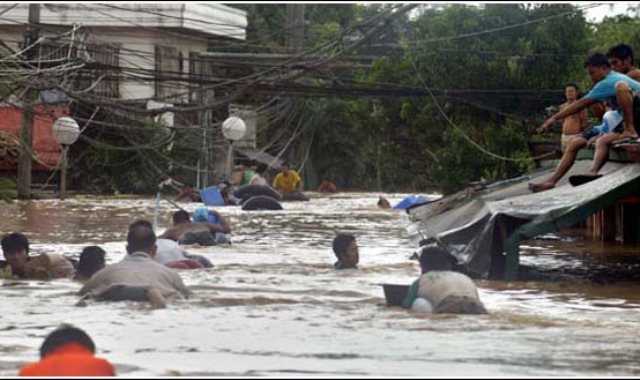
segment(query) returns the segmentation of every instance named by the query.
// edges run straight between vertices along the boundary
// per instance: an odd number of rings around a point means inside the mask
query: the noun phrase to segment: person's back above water
[[[183,210],[173,213],[173,226],[162,233],[158,238],[173,240],[186,245],[197,243],[204,246],[216,245],[216,239],[215,235],[218,233],[229,233],[230,229],[228,223],[223,218],[219,218],[222,224],[216,224],[205,222],[192,222],[189,213]]]
[[[0,261],[0,267],[1,277],[11,277],[16,276],[20,278],[31,279],[49,279],[70,277],[74,273],[74,268],[72,263],[61,255],[57,254],[44,253],[37,256],[29,256],[29,242],[25,235],[18,233],[11,233],[3,237],[1,243],[2,250],[6,261]]]
[[[104,268],[97,272],[79,291],[79,295],[86,297],[91,297],[103,300],[122,301],[120,300],[148,301],[155,307],[164,307],[164,298],[178,296],[188,297],[189,293],[179,275],[171,269],[153,260],[157,250],[156,239],[150,222],[143,220],[138,220],[131,225],[127,237],[127,254],[122,261]]]
[[[487,312],[479,297],[474,281],[466,275],[453,270],[455,258],[451,254],[441,247],[424,247],[419,258],[422,274],[412,285],[403,303],[403,307],[424,311],[430,311],[434,313],[469,314],[486,314]]]
[[[40,361],[22,366],[18,376],[115,376],[115,369],[107,360],[95,357],[95,346],[92,340],[83,330],[67,325],[63,325],[55,330],[46,337],[40,349]]]

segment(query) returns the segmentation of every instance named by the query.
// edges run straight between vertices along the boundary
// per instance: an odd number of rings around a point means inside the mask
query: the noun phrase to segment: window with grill
[[[183,90],[180,85],[180,81],[182,76],[183,65],[181,51],[180,53],[176,47],[155,45],[155,68],[156,74],[155,95],[158,100],[163,100],[179,93]]]
[[[79,49],[77,45],[71,48],[69,43],[62,43],[45,42],[40,45],[39,51],[40,67],[51,67],[68,63],[74,60],[80,60],[85,62],[85,67],[75,72],[75,89],[80,91],[85,90],[90,93],[104,97],[115,98],[119,98],[119,87],[120,83],[119,66],[120,45],[116,44],[87,44]]]
[[[93,86],[90,91],[97,95],[112,98],[118,98],[120,94],[119,92],[120,82],[119,68],[120,62],[120,46],[113,44],[87,44],[86,51],[90,63],[82,78],[82,88],[87,88]]]

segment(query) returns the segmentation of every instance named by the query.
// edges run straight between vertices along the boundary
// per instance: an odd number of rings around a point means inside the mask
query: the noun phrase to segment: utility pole
[[[31,180],[32,158],[33,132],[34,110],[34,104],[37,94],[36,90],[29,88],[25,95],[25,99],[23,103],[23,122],[20,135],[21,141],[21,148],[19,157],[17,178],[18,196],[21,199],[28,199],[31,195]],[[39,34],[40,12],[40,4],[29,3],[28,24],[24,34],[24,44],[23,48],[30,46],[38,39]],[[24,55],[25,60],[30,61],[37,57],[38,53],[37,48],[30,48]]]
[[[305,3],[287,3],[287,31],[285,43],[290,53],[300,51],[304,39],[305,25],[305,21],[304,17],[305,11]]]

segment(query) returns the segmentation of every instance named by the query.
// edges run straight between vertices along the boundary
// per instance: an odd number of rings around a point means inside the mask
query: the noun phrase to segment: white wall
[[[139,68],[153,71],[155,67],[155,44],[173,46],[179,49],[183,56],[183,74],[188,76],[189,68],[189,52],[204,52],[207,48],[206,38],[201,34],[187,34],[189,31],[173,32],[154,31],[142,28],[126,28],[95,27],[86,29],[88,33],[88,42],[99,43],[120,44],[120,67]],[[155,87],[153,82],[120,81],[120,94],[122,99],[144,99],[154,97]],[[0,28],[0,37],[9,47],[19,50],[19,45],[23,38],[23,31],[21,27],[6,27]],[[40,34],[42,36],[56,35],[47,31]]]

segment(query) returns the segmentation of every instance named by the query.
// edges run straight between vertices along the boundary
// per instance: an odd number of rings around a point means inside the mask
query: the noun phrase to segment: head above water
[[[266,173],[268,169],[268,165],[264,163],[262,163],[258,165],[256,169],[256,173],[261,174],[262,174]]]
[[[342,263],[342,268],[356,268],[359,261],[359,252],[355,236],[348,234],[338,234],[333,241],[333,251],[335,255]]]
[[[59,348],[70,343],[75,343],[80,345],[95,353],[95,346],[91,338],[81,329],[68,325],[62,325],[47,336],[40,348],[40,357],[44,358]]]
[[[632,48],[628,45],[621,43],[610,48],[606,54],[608,58],[613,69],[618,72],[625,74],[634,68],[633,55]]]
[[[391,208],[391,206],[388,200],[384,197],[380,196],[378,201],[377,204],[379,208],[383,209],[387,209]]]
[[[290,166],[288,162],[282,162],[281,166],[280,167],[280,171],[284,176],[288,176],[290,168]]]
[[[148,220],[138,220],[130,225],[127,237],[127,252],[130,254],[136,252],[142,251],[154,256],[156,251],[156,236],[153,230],[152,225]]]
[[[453,270],[456,260],[454,256],[450,254],[447,250],[441,247],[433,246],[429,246],[422,249],[420,255],[419,260],[422,272],[422,274],[432,270],[437,271],[442,271]]]
[[[597,83],[603,79],[610,73],[611,67],[609,60],[605,54],[599,53],[595,53],[588,56],[584,64],[593,83]]]
[[[180,211],[176,211],[173,215],[173,221],[174,225],[183,223],[187,223],[191,221],[190,216],[188,212],[183,210],[178,210]]]
[[[18,233],[11,233],[6,235],[2,238],[1,245],[5,259],[12,269],[20,271],[28,259],[29,249],[29,242],[25,235]]]
[[[103,249],[98,246],[86,246],[83,250],[80,256],[77,269],[78,273],[86,277],[90,278],[94,274],[101,269],[105,267],[105,257],[106,253]]]

